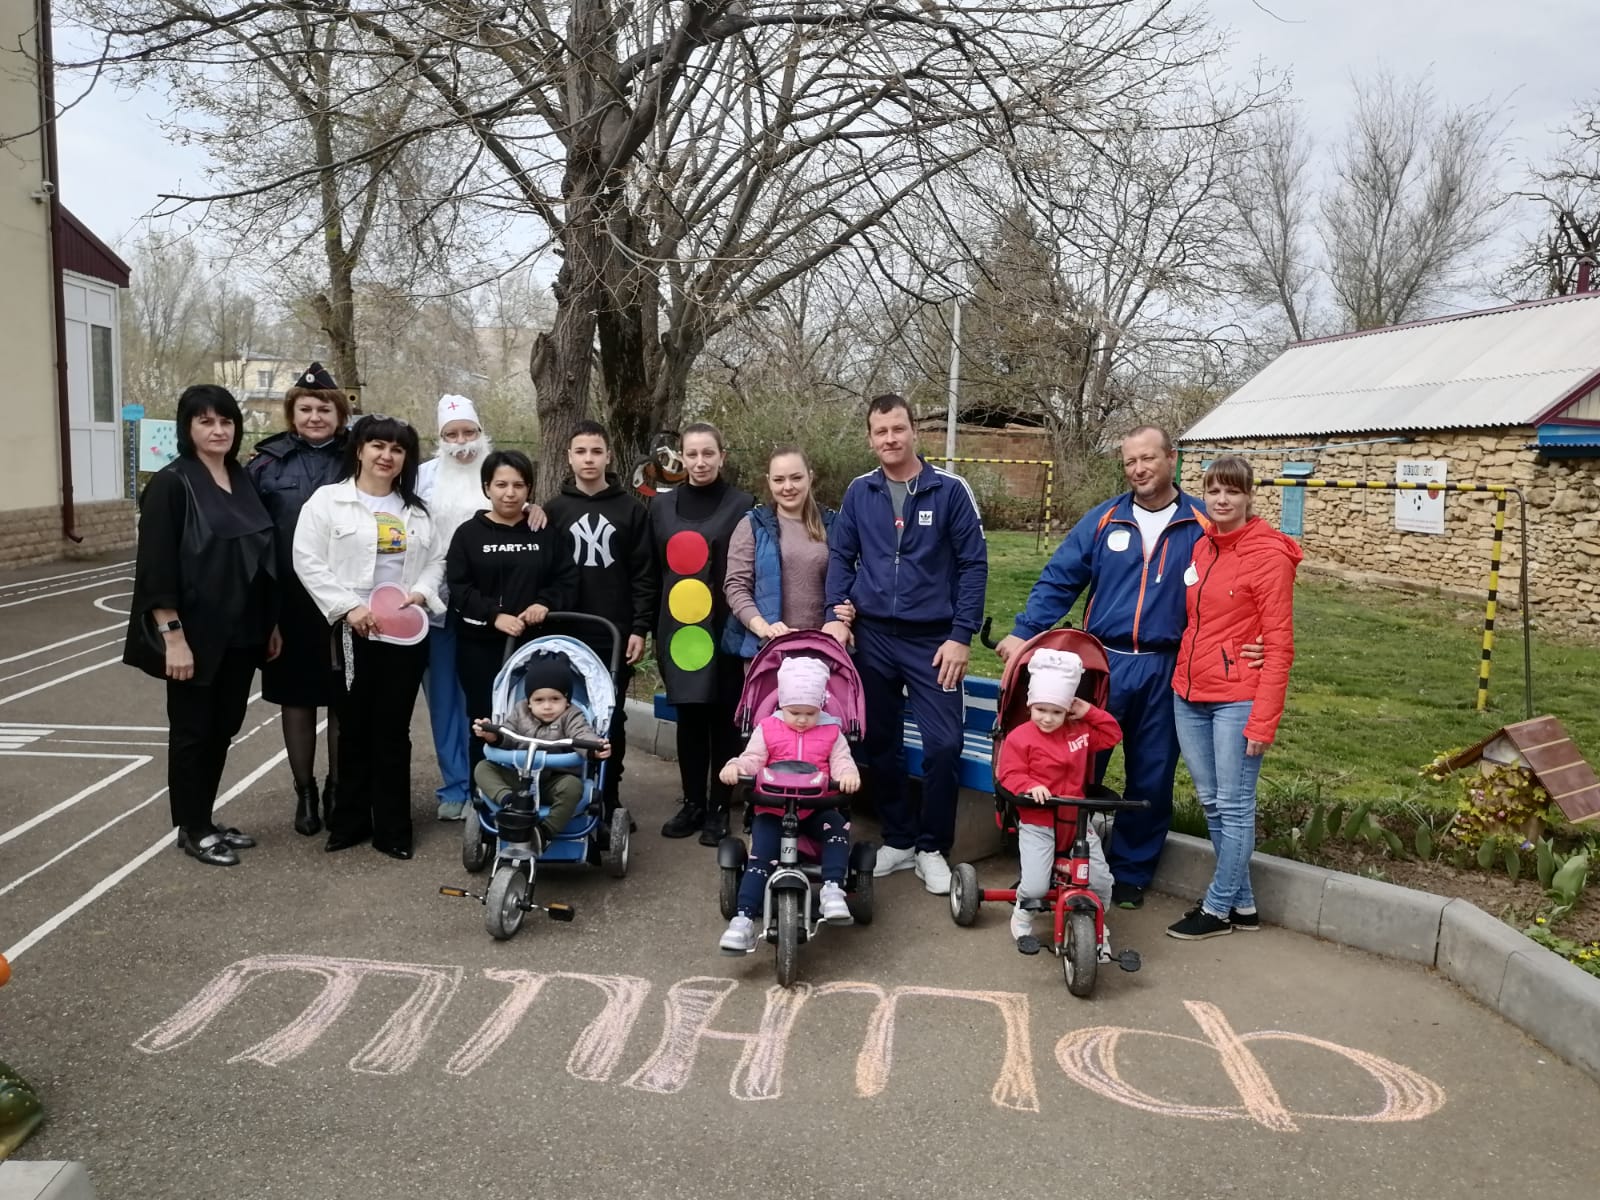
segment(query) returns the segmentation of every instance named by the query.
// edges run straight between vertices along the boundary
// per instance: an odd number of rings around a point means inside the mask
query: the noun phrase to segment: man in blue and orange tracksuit
[[[981,625],[987,577],[987,554],[981,516],[970,488],[960,476],[931,466],[915,453],[915,426],[905,398],[888,393],[869,402],[867,434],[881,466],[851,482],[828,535],[829,555],[825,604],[853,604],[853,624],[833,620],[824,628],[844,643],[854,632],[855,661],[862,679],[866,724],[862,758],[882,823],[884,840],[875,865],[875,876],[913,867],[930,893],[947,894],[951,876],[946,856],[953,841],[964,731],[962,682],[970,655],[970,640]],[[923,742],[924,764],[921,813],[914,812],[907,793],[903,755],[903,687]]]
[[[1131,490],[1090,510],[1072,529],[1052,557],[997,652],[1006,661],[1028,639],[1064,619],[1085,589],[1090,594],[1082,626],[1106,646],[1110,667],[1109,710],[1124,731],[1125,795],[1149,801],[1149,808],[1118,812],[1106,856],[1114,878],[1113,902],[1124,908],[1138,908],[1154,874],[1171,821],[1174,772],[1179,758],[1171,688],[1175,659],[1185,626],[1185,572],[1209,524],[1202,502],[1175,487],[1177,454],[1166,431],[1148,426],[1134,430],[1121,443],[1122,465]],[[1109,754],[1100,755],[1094,778],[1103,777]]]

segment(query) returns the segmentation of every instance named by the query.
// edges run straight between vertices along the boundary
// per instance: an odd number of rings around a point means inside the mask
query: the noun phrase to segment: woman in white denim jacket
[[[342,480],[314,492],[301,511],[292,549],[296,575],[330,625],[339,625],[335,670],[340,737],[338,755],[341,786],[329,822],[328,852],[341,850],[371,839],[375,848],[395,859],[413,857],[410,785],[411,717],[428,658],[425,637],[410,645],[385,638],[408,634],[406,607],[436,613],[445,610],[440,595],[447,545],[415,489],[421,451],[416,431],[403,420],[368,415],[357,420],[349,436]],[[401,612],[382,617],[369,606],[374,588],[385,583],[396,585],[408,594]]]

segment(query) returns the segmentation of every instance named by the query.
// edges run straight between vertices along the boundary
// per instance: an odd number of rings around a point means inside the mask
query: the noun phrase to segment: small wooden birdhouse
[[[1600,822],[1600,780],[1573,743],[1559,720],[1551,716],[1543,716],[1507,726],[1445,760],[1444,766],[1451,771],[1477,762],[1485,773],[1497,766],[1516,766],[1526,769],[1545,790],[1570,822]]]

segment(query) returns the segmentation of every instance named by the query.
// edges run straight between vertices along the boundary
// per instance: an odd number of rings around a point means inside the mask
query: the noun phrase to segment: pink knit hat
[[[1068,709],[1076,696],[1083,670],[1082,658],[1073,652],[1043,648],[1036,651],[1027,662],[1029,674],[1028,704],[1049,704]]]
[[[826,700],[829,669],[820,659],[796,655],[785,659],[779,666],[777,674],[778,702],[780,707],[796,705],[823,708]]]

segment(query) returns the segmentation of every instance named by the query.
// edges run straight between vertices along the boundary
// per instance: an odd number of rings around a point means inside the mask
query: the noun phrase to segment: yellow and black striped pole
[[[1487,709],[1504,533],[1507,494],[1517,490],[1506,485],[1464,483],[1374,481],[1346,479],[1311,479],[1280,477],[1256,480],[1256,486],[1262,486],[1396,491],[1420,490],[1494,494],[1496,501],[1494,529],[1480,660],[1476,680],[1476,707],[1479,712]],[[1531,717],[1531,679],[1525,683]],[[1527,595],[1523,595],[1525,631]],[[1526,545],[1521,552],[1526,560]]]

